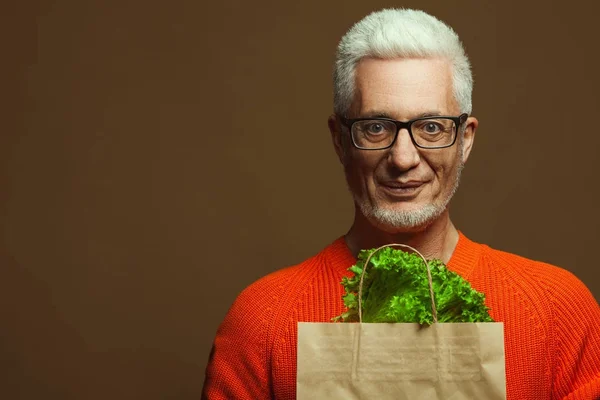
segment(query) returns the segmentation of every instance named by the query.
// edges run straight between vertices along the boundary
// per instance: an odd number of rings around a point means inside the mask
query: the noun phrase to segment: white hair
[[[470,114],[472,110],[472,98],[473,80],[470,63],[458,36],[452,28],[436,18],[422,11],[407,9],[384,9],[368,15],[350,28],[340,41],[337,50],[334,74],[334,111],[339,115],[345,116],[349,109],[354,98],[356,66],[362,58],[371,57],[384,59],[403,58],[433,58],[441,57],[449,60],[452,67],[454,95],[462,113]]]

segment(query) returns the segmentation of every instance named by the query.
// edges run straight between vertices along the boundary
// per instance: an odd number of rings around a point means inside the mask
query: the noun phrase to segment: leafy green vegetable
[[[426,267],[424,262],[418,255],[389,247],[380,250],[371,257],[364,279],[362,309],[364,322],[391,322],[433,324],[432,308]],[[488,313],[489,309],[484,303],[485,295],[473,289],[467,281],[457,274],[451,271],[439,260],[430,260],[429,264],[432,278],[438,322],[494,322]],[[348,269],[356,275],[352,277],[344,277],[341,282],[345,289],[343,301],[348,310],[332,320],[352,323],[358,321],[358,293],[360,278],[366,260],[375,249],[361,251],[358,256],[357,264]]]

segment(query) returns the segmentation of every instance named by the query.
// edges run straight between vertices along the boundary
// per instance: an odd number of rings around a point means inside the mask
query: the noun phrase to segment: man
[[[507,399],[600,399],[600,307],[586,287],[567,270],[495,250],[470,240],[457,230],[450,219],[448,205],[457,187],[461,171],[471,152],[478,122],[471,114],[472,77],[469,62],[455,32],[437,19],[422,12],[410,10],[385,10],[369,15],[349,30],[339,43],[334,80],[334,114],[328,121],[333,142],[355,202],[355,218],[350,230],[313,257],[296,266],[280,270],[257,281],[240,294],[217,332],[206,375],[203,399],[295,399],[297,322],[302,321],[328,322],[343,311],[341,277],[349,275],[347,268],[355,263],[359,249],[374,248],[387,243],[403,243],[413,246],[428,258],[440,259],[484,294],[493,320],[504,322],[507,390]]]

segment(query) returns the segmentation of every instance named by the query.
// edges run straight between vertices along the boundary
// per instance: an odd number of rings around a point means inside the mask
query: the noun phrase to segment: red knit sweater
[[[460,233],[459,242],[447,266],[469,281],[476,290],[485,293],[491,316],[497,321],[504,322],[507,393],[508,400],[574,399],[589,400],[600,399],[600,307],[588,289],[571,272],[543,263],[533,261],[472,242]],[[277,271],[253,283],[239,295],[217,332],[206,373],[203,398],[212,400],[223,399],[295,399],[297,342],[297,322],[326,322],[343,312],[341,277],[351,275],[346,269],[356,262],[343,239],[339,238],[315,256],[296,266]]]

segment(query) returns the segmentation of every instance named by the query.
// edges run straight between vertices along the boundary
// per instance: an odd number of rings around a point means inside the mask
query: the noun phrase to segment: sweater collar
[[[461,231],[458,231],[459,235],[459,240],[449,261],[447,266],[451,271],[455,272],[465,279],[469,279],[472,272],[479,260],[481,255],[481,246],[467,238]]]
[[[481,247],[476,243],[467,238],[460,230],[459,233],[459,240],[449,261],[446,267],[468,280],[481,254]],[[346,270],[351,266],[356,264],[356,259],[352,254],[345,241],[344,236],[340,236],[325,249],[325,256],[327,257],[329,265],[336,271],[346,275],[351,274]]]

